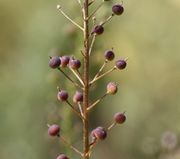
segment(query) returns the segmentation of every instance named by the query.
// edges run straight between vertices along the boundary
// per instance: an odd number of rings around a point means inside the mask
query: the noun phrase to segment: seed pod
[[[125,69],[125,68],[127,64],[125,60],[121,59],[117,61],[116,62],[115,64],[118,69]]]
[[[68,92],[64,90],[60,90],[57,95],[58,100],[61,101],[66,101],[68,98]]]
[[[118,112],[118,114],[117,112],[114,116],[114,119],[116,123],[121,124],[125,122],[126,118],[125,114],[123,113]]]
[[[112,8],[112,12],[116,15],[121,15],[124,11],[124,9],[122,5],[118,4],[114,5]]]
[[[118,89],[118,87],[116,83],[114,82],[109,82],[107,86],[107,92],[108,94],[112,94],[112,95],[116,93],[117,93]]]
[[[78,91],[77,90],[73,97],[73,102],[76,103],[84,101],[83,100],[83,93]]]
[[[107,133],[105,129],[102,127],[98,127],[91,132],[91,136],[98,139],[103,140],[107,137]]]
[[[80,68],[81,66],[81,62],[78,60],[71,58],[73,59],[70,59],[69,63],[69,67],[73,68],[71,69],[76,69],[76,70]]]
[[[48,130],[48,134],[51,136],[55,136],[59,135],[60,129],[60,127],[58,125],[54,124],[50,126]]]
[[[61,60],[61,65],[59,66],[63,67],[66,67],[68,65],[70,58],[69,56],[63,56],[59,59]]]
[[[96,33],[98,35],[102,34],[104,31],[104,27],[101,25],[96,25],[93,30],[93,33]]]
[[[69,159],[65,154],[61,154],[56,158],[59,159]]]
[[[107,50],[104,55],[105,57],[108,61],[112,61],[113,60],[115,56],[113,51],[111,50]]]
[[[49,66],[54,69],[59,67],[61,63],[61,62],[60,58],[55,56],[56,57],[51,57],[49,61]]]

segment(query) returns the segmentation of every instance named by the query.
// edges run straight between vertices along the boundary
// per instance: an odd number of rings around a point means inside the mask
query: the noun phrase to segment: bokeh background
[[[126,123],[111,130],[106,140],[98,144],[92,156],[92,159],[110,159],[180,159],[180,154],[179,135],[180,129],[180,42],[180,0],[152,0],[150,1],[140,0],[138,1],[124,1],[125,12],[122,16],[113,18],[111,22],[106,25],[104,34],[98,37],[91,59],[91,72],[93,76],[103,62],[103,55],[105,50],[113,47],[116,54],[116,58],[120,57],[124,58],[129,57],[128,66],[126,70],[113,73],[105,79],[99,81],[97,85],[92,89],[91,99],[94,100],[101,96],[106,90],[106,84],[110,81],[116,81],[119,85],[119,90],[117,95],[108,97],[91,113],[90,129],[100,125],[107,126],[112,122],[113,114],[118,111],[126,111],[127,119]],[[48,137],[47,132],[47,124],[57,123],[61,125],[63,134],[71,142],[80,148],[81,144],[81,124],[79,120],[70,110],[66,105],[58,102],[56,98],[57,86],[67,89],[72,96],[75,91],[74,87],[57,70],[53,70],[48,67],[49,56],[68,54],[80,58],[81,55],[79,51],[82,47],[82,33],[69,23],[56,9],[56,5],[60,3],[66,12],[77,22],[81,22],[81,16],[76,0],[72,1],[55,0],[51,1],[45,0],[31,0],[27,1],[21,0],[0,0],[0,159],[53,159],[60,153],[66,153],[73,159],[80,158],[56,139]],[[103,6],[97,15],[97,21],[101,21],[111,13],[111,6],[118,1],[109,1]]]

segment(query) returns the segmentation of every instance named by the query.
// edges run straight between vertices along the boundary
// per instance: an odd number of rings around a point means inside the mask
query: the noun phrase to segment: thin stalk
[[[107,129],[108,131],[112,129],[116,124],[116,122],[113,122]]]
[[[115,14],[110,15],[101,25],[105,25],[107,22],[111,20],[114,15]]]
[[[89,50],[89,57],[92,51],[93,46],[96,38],[96,34],[94,34],[92,39],[91,44]]]
[[[103,2],[101,2],[98,6],[91,14],[88,18],[89,19],[101,8],[103,4],[104,4],[104,0],[103,1]]]
[[[76,86],[82,89],[83,89],[83,88],[69,77],[61,68],[58,68],[59,71],[70,81]]]
[[[62,10],[60,5],[57,5],[57,9],[61,12],[63,16],[76,26],[83,31],[84,31],[84,28],[83,28],[69,17],[66,13]]]
[[[83,158],[83,153],[81,152],[67,141],[61,134],[60,136],[59,136],[62,141],[69,147],[73,150],[78,154],[82,156]]]
[[[106,59],[105,61],[101,67],[98,72],[93,79],[93,80],[97,78],[103,70],[106,65],[108,61]]]
[[[103,100],[103,97],[104,99],[107,95],[107,93],[105,94],[97,100],[91,105],[87,108],[88,111],[95,107],[99,102]]]
[[[67,99],[66,102],[72,109],[82,120],[83,118],[83,117],[73,106]]]
[[[89,105],[89,24],[88,17],[89,13],[88,12],[89,0],[84,0],[83,12],[84,26],[84,54],[85,52],[84,61],[84,68],[83,73],[84,81],[84,85],[83,98],[84,96],[83,105],[84,116],[83,125],[83,158],[85,159],[89,159],[89,127],[88,129],[89,124],[88,113],[87,109]]]
[[[95,82],[103,77],[108,74],[117,69],[115,68],[117,67],[113,67],[113,68],[106,72],[94,79],[89,83],[91,85]]]
[[[76,73],[76,71],[71,68],[70,69],[72,72],[77,78],[82,85],[83,87],[84,85],[84,84],[83,80],[79,74],[80,73]]]

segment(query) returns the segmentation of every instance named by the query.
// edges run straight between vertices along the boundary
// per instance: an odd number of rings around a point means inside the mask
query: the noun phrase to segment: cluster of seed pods
[[[65,102],[70,106],[74,113],[76,113],[79,117],[83,119],[83,109],[82,105],[83,101],[83,79],[81,75],[80,68],[81,66],[82,68],[81,60],[75,58],[74,56],[65,55],[60,57],[56,56],[50,57],[49,63],[49,67],[53,69],[57,69],[70,81],[78,88],[75,92],[73,96],[72,95],[71,100],[69,100],[70,96],[67,90],[58,88],[57,97],[58,101],[61,102]],[[116,70],[122,70],[126,68],[127,64],[127,59],[120,59],[114,60],[115,58],[115,54],[113,49],[109,49],[104,52],[104,62],[102,66],[94,77],[89,83],[90,86],[98,80],[102,78],[112,72]],[[109,130],[116,125],[124,123],[126,119],[125,113],[123,112],[119,112],[114,115],[113,119],[113,123],[108,127],[99,126],[99,127],[93,129],[89,134],[91,141],[89,145],[90,154],[92,149],[98,141],[106,139]],[[87,111],[89,111],[93,108],[105,97],[109,95],[113,95],[117,93],[118,91],[118,84],[115,82],[110,81],[107,85],[105,94],[101,97],[93,102],[87,109]],[[56,124],[51,124],[53,125],[48,125],[48,134],[51,136],[56,136],[62,138],[62,139],[67,145],[67,141],[62,137],[61,132],[61,130],[60,126]],[[104,25],[108,20],[100,24],[94,25],[92,30],[91,35],[95,35],[97,36],[101,35],[104,31]],[[116,15],[121,15],[124,11],[122,4],[116,4],[112,6],[112,14],[109,19]],[[79,83],[73,80],[69,74],[66,74],[66,69],[70,69],[74,75],[75,75],[79,82]],[[105,72],[103,71],[104,67],[110,62],[114,62],[114,67],[109,70]],[[70,159],[65,154],[61,154],[56,158],[59,159]],[[82,153],[77,149],[70,144],[68,143],[72,149],[78,153],[83,157],[83,153]],[[104,0],[107,1],[109,0]]]

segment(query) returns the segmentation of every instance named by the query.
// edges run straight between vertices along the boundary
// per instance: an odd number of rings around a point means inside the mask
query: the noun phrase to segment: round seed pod
[[[93,34],[94,33],[98,35],[102,34],[104,31],[104,27],[101,25],[96,25],[93,30]]]
[[[66,101],[68,98],[68,92],[64,90],[60,90],[57,95],[58,100],[61,101]]]
[[[81,66],[81,62],[78,60],[74,59],[70,59],[69,63],[69,67],[73,68],[71,69],[76,69],[76,70],[80,68]]]
[[[126,121],[126,117],[124,113],[119,112],[114,115],[114,119],[116,123],[121,124],[125,122]]]
[[[117,93],[118,89],[118,87],[116,83],[114,82],[109,82],[107,85],[107,92],[108,94],[112,94],[112,95],[116,93]]]
[[[121,15],[124,11],[124,7],[122,5],[118,4],[114,5],[112,8],[112,12],[116,15]]]
[[[92,130],[91,135],[93,137],[98,139],[103,140],[107,137],[107,133],[105,129],[102,127],[97,127],[96,129]]]
[[[55,159],[69,159],[65,154],[61,154]]]
[[[58,125],[54,124],[50,126],[48,130],[48,134],[51,136],[55,136],[59,135],[60,129],[60,127]]]
[[[66,67],[68,65],[70,58],[69,56],[63,56],[59,59],[61,60],[61,65],[59,66],[63,67]]]
[[[104,55],[106,60],[111,61],[114,59],[115,55],[113,51],[112,50],[108,50],[104,52],[106,53]]]
[[[60,66],[61,62],[60,58],[55,56],[53,57],[51,57],[49,61],[49,66],[53,69],[58,68]]]
[[[78,91],[77,90],[73,97],[73,102],[76,103],[84,101],[83,100],[83,93]]]
[[[117,68],[121,70],[126,68],[127,64],[125,60],[121,59],[119,60],[117,60],[115,64]]]

